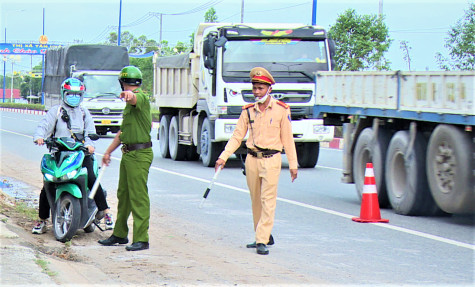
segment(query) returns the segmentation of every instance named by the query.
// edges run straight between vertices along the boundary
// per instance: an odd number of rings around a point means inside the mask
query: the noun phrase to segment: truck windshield
[[[314,81],[314,73],[318,71],[325,71],[329,70],[329,65],[324,40],[314,41],[291,39],[257,39],[255,40],[238,40],[228,41],[225,45],[223,51],[223,79],[227,82],[249,82],[249,71],[253,68],[259,66],[266,68],[273,76],[276,82],[285,83],[310,83]]]
[[[117,75],[97,75],[83,74],[83,81],[86,87],[86,91],[84,96],[87,98],[108,97],[119,97],[121,90]]]

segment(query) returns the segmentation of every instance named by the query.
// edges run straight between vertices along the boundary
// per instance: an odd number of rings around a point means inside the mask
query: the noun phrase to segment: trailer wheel
[[[380,207],[388,207],[389,203],[384,175],[386,151],[390,140],[390,135],[387,130],[380,128],[378,132],[378,137],[374,142],[374,146],[373,143],[374,133],[372,128],[365,128],[358,137],[354,152],[353,171],[355,184],[358,196],[361,200],[363,191],[366,163],[372,162],[375,176],[376,186],[378,194],[378,200]]]
[[[431,192],[436,202],[441,209],[448,213],[475,213],[475,199],[474,186],[475,182],[473,172],[474,168],[473,159],[474,149],[471,140],[471,134],[453,126],[441,124],[437,126],[430,137],[427,154],[427,174]]]
[[[172,118],[168,115],[163,115],[160,120],[159,127],[158,136],[159,140],[160,152],[162,158],[170,158],[169,145],[169,134],[170,118]]]
[[[178,134],[179,130],[178,117],[174,115],[171,119],[169,130],[169,149],[170,157],[174,160],[176,161],[185,160],[186,150],[187,147],[181,144],[179,144],[179,136]]]
[[[218,143],[213,143],[211,140],[211,136],[210,134],[211,130],[211,126],[209,121],[206,117],[202,124],[200,140],[202,164],[207,167],[213,167],[219,155],[221,145]]]
[[[297,156],[298,163],[301,168],[314,168],[317,163],[319,155],[320,143],[318,142],[307,142],[303,143],[300,143],[296,144],[296,148]]]
[[[426,164],[426,155],[427,141],[421,133],[417,133],[416,137],[412,150],[407,151],[410,141],[410,136],[408,131],[398,131],[391,139],[388,150],[386,159],[385,174],[388,196],[392,207],[397,214],[408,215],[433,215],[440,211],[437,207],[430,193],[426,175],[425,176]]]

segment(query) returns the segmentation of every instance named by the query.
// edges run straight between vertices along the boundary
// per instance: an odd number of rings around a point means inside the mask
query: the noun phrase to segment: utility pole
[[[241,9],[241,23],[244,23],[244,0],[242,0]]]
[[[317,0],[313,0],[312,9],[312,25],[316,25],[316,21],[317,7]]]
[[[121,40],[121,14],[122,4],[122,0],[120,0],[119,17],[118,35],[118,41],[117,45],[120,46]]]

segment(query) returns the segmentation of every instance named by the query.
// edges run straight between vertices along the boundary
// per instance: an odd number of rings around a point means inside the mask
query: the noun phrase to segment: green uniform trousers
[[[149,242],[149,237],[148,233],[150,216],[150,202],[147,184],[149,171],[153,158],[153,152],[151,148],[133,151],[123,154],[120,164],[120,175],[117,193],[118,201],[118,211],[115,225],[113,233],[116,237],[124,238],[128,236],[128,227],[127,222],[131,212],[133,217],[133,242]]]

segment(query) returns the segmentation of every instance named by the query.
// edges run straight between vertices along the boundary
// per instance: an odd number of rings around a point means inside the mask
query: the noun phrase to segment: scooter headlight
[[[48,181],[54,181],[54,176],[53,176],[50,174],[44,174],[45,179]]]
[[[76,176],[78,172],[77,170],[72,170],[74,171],[69,172],[65,175],[63,175],[61,179],[63,180],[67,180],[72,179]]]

